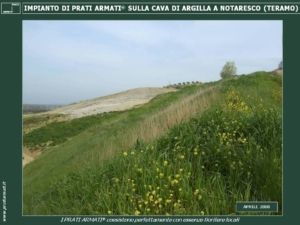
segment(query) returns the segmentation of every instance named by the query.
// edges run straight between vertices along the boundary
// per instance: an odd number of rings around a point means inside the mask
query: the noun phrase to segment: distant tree
[[[283,62],[281,61],[278,66],[278,69],[283,69]]]
[[[228,61],[230,62],[226,62],[222,69],[221,73],[220,74],[221,78],[224,79],[231,77],[235,75],[236,75],[237,69],[234,62],[232,61]]]

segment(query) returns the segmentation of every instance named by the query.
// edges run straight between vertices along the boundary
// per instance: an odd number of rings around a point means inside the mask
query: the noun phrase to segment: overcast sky
[[[185,81],[211,81],[220,79],[220,72],[225,62],[230,60],[235,61],[238,69],[238,74],[248,73],[260,70],[270,71],[277,67],[282,58],[282,21],[277,21],[23,21],[23,103],[32,104],[65,104],[109,94],[138,87],[157,87]]]

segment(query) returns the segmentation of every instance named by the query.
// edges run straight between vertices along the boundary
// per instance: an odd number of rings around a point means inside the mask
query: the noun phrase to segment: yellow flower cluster
[[[233,90],[232,90],[228,92],[226,98],[226,109],[232,111],[244,112],[248,112],[250,109],[248,105],[242,100],[237,92]]]
[[[179,138],[175,136],[174,159],[178,159],[178,167],[174,165],[172,160],[168,157],[165,157],[160,160],[152,160],[150,168],[145,164],[141,163],[143,160],[142,151],[138,150],[131,150],[123,151],[121,154],[125,161],[129,160],[134,164],[132,177],[123,178],[113,178],[113,185],[126,185],[126,191],[124,194],[130,205],[131,210],[131,214],[135,215],[156,214],[163,214],[167,215],[174,214],[184,214],[185,210],[184,205],[185,194],[189,193],[193,196],[195,200],[201,200],[202,197],[198,189],[194,192],[186,187],[186,179],[191,179],[191,168],[181,167],[180,164],[190,159],[190,157],[198,157],[206,154],[198,145],[189,151],[184,151]],[[152,145],[147,145],[144,149],[144,153],[150,154],[155,147]],[[151,179],[146,181],[143,174],[154,173]],[[110,216],[113,212],[113,209],[109,208],[107,212]]]

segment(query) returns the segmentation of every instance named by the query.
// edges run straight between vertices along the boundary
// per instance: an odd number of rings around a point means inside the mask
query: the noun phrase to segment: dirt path
[[[41,151],[37,150],[33,151],[29,151],[26,147],[23,151],[23,157],[22,161],[23,167],[34,160],[35,159],[41,154]]]

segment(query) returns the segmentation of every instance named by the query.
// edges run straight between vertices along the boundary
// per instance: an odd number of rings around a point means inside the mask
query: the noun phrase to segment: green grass
[[[54,146],[60,144],[64,142],[69,138],[73,137],[90,127],[96,124],[101,125],[104,123],[108,123],[112,120],[118,116],[119,112],[113,112],[109,113],[103,113],[103,114],[84,117],[67,121],[55,122],[51,123],[46,126],[41,127],[30,132],[24,135],[23,143],[27,146],[33,148],[41,147],[47,145],[47,143],[50,143],[50,146]]]
[[[70,138],[77,135],[83,131],[87,129],[96,125],[99,127],[104,125],[113,123],[117,121],[118,123],[126,122],[126,126],[130,123],[139,120],[143,117],[147,116],[156,112],[163,107],[168,105],[177,100],[195,92],[199,87],[195,86],[186,87],[180,91],[173,93],[169,93],[161,95],[155,98],[151,102],[151,104],[147,104],[142,107],[135,109],[119,112],[101,113],[103,114],[94,115],[66,121],[53,122],[41,127],[34,130],[24,135],[23,144],[31,148],[36,148],[46,146],[48,142],[52,146],[63,143]],[[42,123],[43,120],[47,120],[49,116],[38,116],[36,117],[32,116],[32,117],[24,119],[24,126],[25,128],[33,124]]]
[[[126,146],[113,152],[109,158],[100,158],[104,153],[100,149],[106,147],[101,145],[106,138],[116,137],[116,143],[120,137],[118,133],[136,129],[140,123],[144,124],[148,117],[157,115],[169,105],[173,107],[168,112],[175,112],[173,108],[180,105],[179,101],[194,95],[200,87],[196,86],[183,89],[178,92],[160,96],[142,107],[113,115],[111,121],[107,123],[107,131],[104,124],[95,125],[69,140],[45,152],[39,159],[24,168],[24,214],[152,214],[160,215],[173,214],[197,215],[208,214],[234,214],[235,201],[278,201],[281,207],[281,182],[282,177],[281,168],[282,129],[281,124],[281,82],[279,78],[268,73],[259,73],[249,76],[244,76],[236,79],[210,84],[209,87],[220,86],[213,90],[217,95],[204,113],[200,109],[198,113],[184,114],[194,117],[183,120],[155,139],[145,140],[138,136],[130,147]],[[210,100],[211,93],[205,97]],[[53,156],[61,156],[63,160]],[[86,152],[93,152],[87,156]]]
[[[25,166],[23,174],[23,186],[24,208],[24,213],[36,213],[30,208],[35,205],[34,201],[38,199],[37,194],[43,193],[47,191],[50,184],[56,180],[73,171],[79,171],[90,165],[98,165],[103,163],[107,159],[111,158],[119,152],[132,146],[138,138],[149,141],[153,140],[167,131],[167,129],[177,123],[178,118],[185,116],[187,118],[189,111],[183,114],[181,112],[188,109],[187,107],[180,107],[179,113],[173,110],[175,106],[185,103],[187,97],[194,97],[190,100],[196,99],[199,104],[194,104],[190,108],[197,107],[197,111],[206,109],[214,97],[213,93],[216,89],[208,90],[212,85],[207,85],[186,87],[177,92],[164,94],[156,97],[148,103],[138,108],[122,112],[112,113],[107,114],[108,119],[100,123],[93,124],[88,128],[77,135],[67,138],[64,142],[52,147],[48,147],[39,158]],[[42,130],[46,131],[50,124]],[[201,104],[204,98],[206,104]],[[57,129],[57,132],[63,132],[63,130]],[[49,141],[53,136],[48,135]],[[170,118],[170,114],[172,117],[176,114],[175,118]]]
[[[31,113],[27,114],[24,114],[23,117],[23,129],[24,137],[30,132],[31,132],[35,129],[37,129],[51,123],[61,121],[66,119],[64,115],[60,114],[56,114],[38,113]]]

